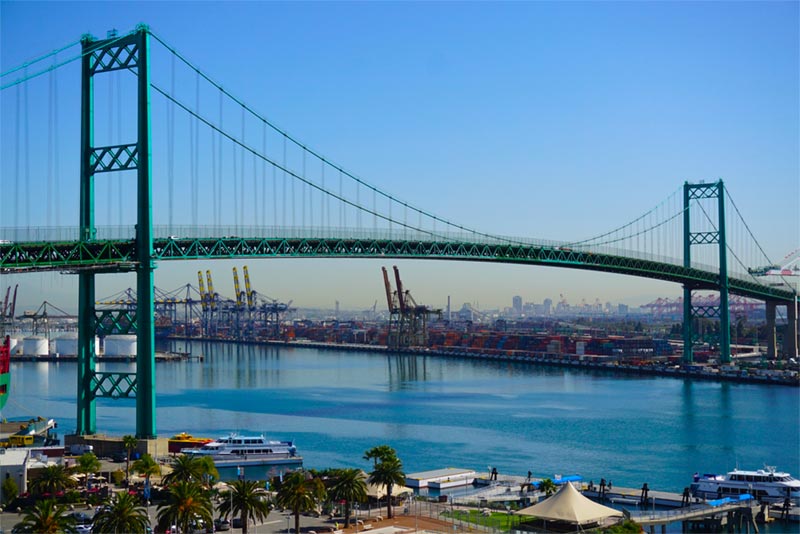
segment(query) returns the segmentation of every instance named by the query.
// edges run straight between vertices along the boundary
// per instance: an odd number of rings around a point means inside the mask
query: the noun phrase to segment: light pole
[[[355,530],[356,534],[358,534],[358,513],[359,505],[357,501],[355,504],[354,502],[355,518]]]

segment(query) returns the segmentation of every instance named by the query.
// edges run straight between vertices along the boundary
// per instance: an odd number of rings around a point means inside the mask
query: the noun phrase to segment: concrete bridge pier
[[[786,334],[784,337],[784,348],[787,359],[790,358],[798,358],[798,306],[796,300],[795,302],[787,304],[787,313],[788,321]]]
[[[767,358],[771,360],[776,358],[777,351],[776,343],[777,345],[775,322],[776,324],[776,310],[777,304],[772,301],[766,301],[766,318],[767,352]]]

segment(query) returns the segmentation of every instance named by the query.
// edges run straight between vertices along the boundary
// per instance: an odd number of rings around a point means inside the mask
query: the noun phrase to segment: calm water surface
[[[800,393],[796,388],[709,382],[653,377],[631,377],[520,364],[295,348],[260,347],[229,344],[176,343],[172,348],[205,355],[204,361],[157,362],[157,428],[162,437],[183,431],[213,438],[230,431],[265,433],[271,439],[294,439],[307,467],[369,467],[362,457],[366,449],[385,442],[396,448],[408,472],[459,466],[484,471],[491,465],[501,472],[523,475],[530,469],[537,477],[576,473],[597,482],[602,476],[620,486],[640,487],[644,481],[657,489],[679,491],[688,485],[694,472],[723,472],[736,466],[756,469],[768,464],[800,477]],[[39,415],[56,418],[62,435],[75,429],[76,363],[13,363],[11,393],[3,417]],[[118,435],[135,432],[134,400],[98,399],[98,431]],[[133,365],[109,364],[103,370],[134,371]]]

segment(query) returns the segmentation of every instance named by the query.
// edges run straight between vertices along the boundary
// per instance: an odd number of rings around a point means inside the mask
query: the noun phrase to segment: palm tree
[[[395,456],[383,458],[380,462],[376,464],[374,470],[369,474],[368,482],[379,486],[385,486],[387,494],[387,514],[389,518],[393,517],[391,504],[392,498],[392,489],[394,485],[401,485],[405,484],[405,475],[403,471],[402,463],[398,457]]]
[[[130,462],[131,454],[132,450],[136,449],[138,445],[138,440],[135,436],[131,435],[126,435],[122,437],[122,444],[126,451],[126,485],[129,484],[130,474]]]
[[[73,487],[77,484],[70,474],[70,470],[62,465],[51,465],[42,469],[38,477],[30,481],[29,485],[32,493],[39,495],[46,493],[54,494],[65,489]]]
[[[163,531],[174,525],[182,532],[189,532],[191,524],[200,518],[207,525],[213,522],[213,507],[208,492],[196,481],[179,481],[170,487],[167,501],[159,506],[157,516],[157,530]]]
[[[229,483],[230,490],[222,495],[222,500],[219,507],[219,512],[226,517],[239,516],[242,521],[242,534],[247,534],[249,521],[263,521],[269,514],[273,506],[267,499],[267,492],[257,481],[237,480]]]
[[[219,477],[219,475],[210,456],[206,456],[200,457],[188,455],[180,455],[173,460],[172,467],[172,471],[164,477],[163,482],[166,486],[178,481],[194,481],[210,487],[210,481]]]
[[[396,452],[391,446],[387,445],[379,445],[372,448],[366,451],[363,458],[368,461],[372,459],[374,463],[376,467],[378,462],[391,457],[396,457]]]
[[[73,534],[76,532],[75,526],[76,522],[75,518],[69,515],[66,507],[59,505],[53,500],[47,500],[37,501],[34,506],[28,510],[21,522],[16,524],[12,530],[13,533],[60,534],[60,533]]]
[[[546,497],[549,497],[555,493],[558,489],[555,483],[549,478],[545,478],[539,482],[538,487],[540,491],[544,492]]]
[[[276,503],[280,507],[291,510],[295,518],[295,534],[299,533],[300,514],[304,512],[314,510],[318,502],[326,497],[326,491],[324,485],[320,479],[311,476],[310,473],[301,470],[290,473],[284,477],[277,492]]]
[[[92,531],[97,532],[104,532],[139,534],[144,534],[149,526],[149,520],[146,509],[140,506],[138,498],[128,493],[118,493],[113,497],[105,502],[109,507],[105,507],[95,515],[92,521]]]
[[[100,470],[101,468],[101,464],[97,457],[92,452],[88,452],[77,458],[75,469],[80,473],[86,475],[86,485],[88,485],[90,475]]]
[[[360,469],[347,468],[338,470],[332,473],[335,480],[328,491],[330,498],[334,501],[345,501],[345,528],[349,528],[351,507],[353,503],[359,503],[367,500],[366,474]]]
[[[134,472],[140,475],[144,475],[147,481],[147,485],[149,486],[151,475],[161,475],[161,466],[148,454],[144,454],[141,458],[133,462],[132,467]]]

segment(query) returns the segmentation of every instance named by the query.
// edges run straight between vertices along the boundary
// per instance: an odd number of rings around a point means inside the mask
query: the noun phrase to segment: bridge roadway
[[[435,240],[417,240],[368,238],[364,239],[328,237],[322,238],[273,238],[225,236],[221,237],[183,238],[171,237],[154,239],[153,260],[224,259],[247,258],[403,258],[472,261],[550,266],[614,273],[674,282],[696,289],[719,289],[719,272],[687,267],[653,259],[630,257],[623,255],[571,249],[565,246],[529,244],[515,241],[479,242]],[[88,270],[99,272],[122,272],[136,270],[136,239],[107,239],[84,241],[54,241],[0,242],[0,273],[58,270],[76,272]],[[729,275],[729,292],[746,297],[780,303],[793,303],[798,298],[792,291]]]

